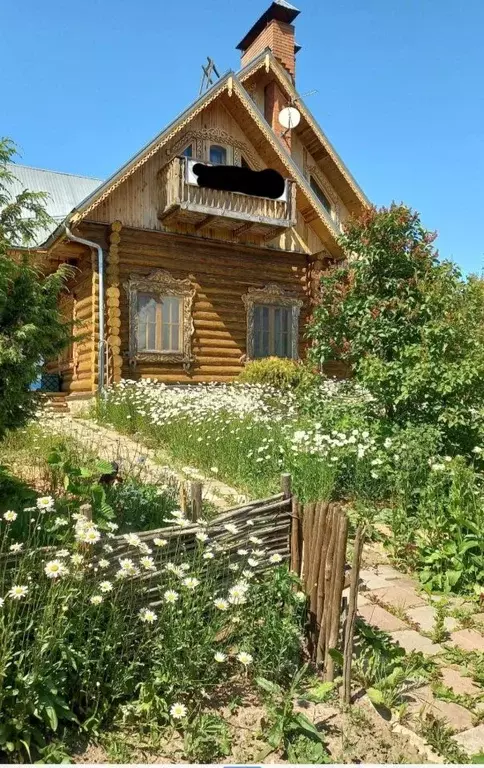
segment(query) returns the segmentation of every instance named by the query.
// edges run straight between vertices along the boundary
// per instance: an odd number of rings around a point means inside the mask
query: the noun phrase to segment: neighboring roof
[[[300,11],[296,8],[284,0],[274,0],[271,5],[261,16],[250,29],[243,39],[236,47],[238,50],[245,51],[262,31],[267,24],[274,19],[280,21],[287,23],[291,23],[299,15]]]
[[[31,245],[39,246],[55,231],[57,227],[76,206],[87,196],[91,194],[101,183],[100,179],[40,169],[8,162],[7,169],[15,178],[8,184],[8,191],[13,197],[27,190],[34,192],[46,192],[48,196],[45,201],[45,207],[48,213],[52,217],[53,221],[51,226],[37,233],[36,242]]]

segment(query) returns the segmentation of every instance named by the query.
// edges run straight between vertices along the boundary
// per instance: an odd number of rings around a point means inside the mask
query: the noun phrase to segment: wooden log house
[[[237,46],[241,53],[241,70],[225,74],[106,182],[16,166],[12,169],[23,187],[49,191],[56,224],[37,246],[39,254],[52,268],[64,261],[76,266],[76,274],[62,303],[66,317],[76,320],[82,339],[75,341],[60,359],[49,363],[46,369],[61,376],[61,385],[69,400],[87,397],[110,383],[147,377],[168,383],[192,383],[233,380],[248,359],[273,355],[295,358],[304,356],[304,324],[318,295],[319,275],[327,262],[342,257],[337,239],[346,218],[368,206],[368,201],[300,97],[295,84],[296,45],[293,22],[299,11],[284,0],[274,0]],[[241,166],[255,170],[273,168],[285,178],[284,194],[278,199],[199,187],[192,168],[195,162]],[[301,115],[298,125],[287,130],[279,123],[280,110],[293,104]]]

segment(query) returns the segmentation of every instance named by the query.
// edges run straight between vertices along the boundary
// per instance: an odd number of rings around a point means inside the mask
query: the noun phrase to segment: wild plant
[[[302,712],[296,712],[294,708],[296,698],[304,698],[311,700],[310,691],[304,696],[304,679],[308,672],[307,663],[295,673],[287,689],[263,677],[256,678],[256,682],[263,694],[269,718],[263,728],[264,736],[268,744],[267,749],[259,759],[264,759],[270,754],[282,748],[283,754],[291,762],[299,762],[303,756],[307,759],[309,752],[312,759],[308,762],[326,763],[330,761],[322,736],[311,721]],[[332,683],[324,689],[327,694],[331,689]]]

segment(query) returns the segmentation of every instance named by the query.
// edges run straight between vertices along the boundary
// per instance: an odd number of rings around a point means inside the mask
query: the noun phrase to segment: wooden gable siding
[[[122,371],[123,378],[153,378],[169,383],[231,381],[243,368],[242,356],[246,353],[246,311],[241,297],[252,287],[260,288],[270,283],[275,283],[305,301],[300,318],[300,352],[304,351],[303,333],[309,307],[306,257],[301,254],[277,253],[204,242],[193,239],[130,229],[123,227],[119,245],[119,279],[121,287],[133,274],[146,275],[157,269],[167,270],[174,278],[190,278],[196,290],[193,306],[194,333],[192,339],[195,360],[188,375],[179,364],[137,363],[135,368],[129,366],[126,356],[129,345],[129,324],[127,294],[121,289],[121,350],[124,360]]]
[[[182,234],[194,234],[193,226],[180,222],[172,223],[167,227],[157,218],[160,203],[159,172],[174,156],[182,152],[186,144],[193,140],[195,154],[206,153],[209,143],[236,145],[239,152],[246,155],[250,163],[258,168],[265,168],[267,164],[221,100],[195,117],[177,138],[161,149],[130,177],[89,213],[89,220],[108,224],[116,220],[122,221],[124,226],[154,231],[172,231]],[[323,244],[314,231],[304,221],[299,212],[297,227],[280,234],[264,245],[270,249],[315,253],[323,249]],[[231,233],[224,229],[216,229],[216,218],[212,226],[207,226],[196,235],[201,238],[233,242]],[[243,234],[245,244],[260,245],[260,239],[249,231]]]
[[[314,158],[300,135],[294,129],[291,134],[291,154],[292,158],[298,167],[307,178],[308,167],[316,167],[316,173],[322,183],[323,188],[329,193],[328,196],[338,212],[340,221],[343,222],[348,218],[349,213],[341,198],[337,193],[324,170],[321,163]],[[271,81],[272,73],[259,80],[255,80],[247,83],[247,92],[259,109],[264,113],[264,88],[266,83]],[[317,236],[309,226],[310,231],[306,232],[300,231],[305,240],[310,240],[313,242],[316,237],[321,244],[321,242]],[[315,251],[311,246],[311,252],[317,251],[317,245]]]

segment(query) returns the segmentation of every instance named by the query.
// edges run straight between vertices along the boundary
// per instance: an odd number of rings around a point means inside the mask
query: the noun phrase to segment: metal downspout
[[[66,235],[70,240],[85,245],[92,249],[96,249],[98,256],[98,269],[99,291],[99,331],[98,354],[98,392],[101,396],[104,390],[105,368],[105,348],[104,297],[104,253],[102,247],[96,243],[73,235],[66,224],[65,226]]]

